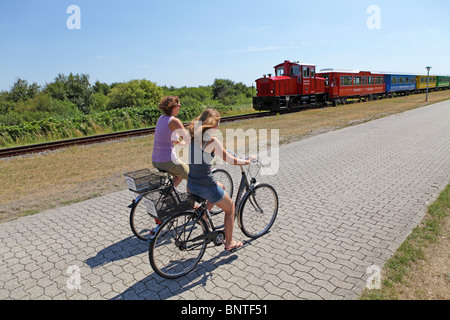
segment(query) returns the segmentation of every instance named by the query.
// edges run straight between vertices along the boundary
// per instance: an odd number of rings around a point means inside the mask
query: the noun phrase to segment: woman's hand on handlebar
[[[246,160],[248,160],[247,166],[248,165],[251,163],[255,163],[259,160],[257,160],[257,156],[253,154],[254,155],[250,155]]]

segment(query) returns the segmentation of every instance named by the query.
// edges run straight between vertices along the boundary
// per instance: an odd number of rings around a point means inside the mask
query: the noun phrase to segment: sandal
[[[243,243],[240,241],[232,241],[232,243],[234,242],[235,244],[228,247],[225,246],[225,250],[230,251],[228,252],[232,252],[237,249],[243,246]]]

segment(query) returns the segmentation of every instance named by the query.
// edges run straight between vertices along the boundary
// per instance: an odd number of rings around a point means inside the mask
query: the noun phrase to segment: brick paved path
[[[381,267],[423,217],[427,204],[433,201],[450,180],[450,101],[317,136],[280,147],[281,168],[278,176],[262,178],[276,187],[280,197],[279,216],[271,233],[262,238],[247,242],[245,248],[235,253],[226,253],[220,248],[211,247],[195,271],[183,278],[171,281],[163,279],[153,273],[148,260],[148,245],[133,237],[128,224],[128,205],[133,195],[126,190],[88,201],[44,212],[0,225],[0,299],[353,299],[357,298],[364,288],[368,277],[367,268],[373,265]],[[237,227],[236,238],[246,240]],[[233,166],[232,170],[237,181],[239,169]],[[80,283],[68,281],[76,279],[78,273]]]

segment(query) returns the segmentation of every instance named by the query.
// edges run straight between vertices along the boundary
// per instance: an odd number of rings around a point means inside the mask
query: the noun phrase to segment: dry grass
[[[82,147],[74,147],[58,151],[26,157],[19,157],[0,160],[0,179],[2,186],[0,193],[0,223],[8,221],[54,207],[83,200],[121,190],[127,187],[123,177],[123,173],[151,166],[151,159],[153,136],[132,139]],[[422,94],[392,99],[317,109],[307,110],[297,113],[221,125],[221,129],[225,137],[225,129],[269,129],[280,129],[280,143],[286,143],[331,130],[348,126],[426,105],[425,96]],[[428,104],[450,99],[450,91],[431,93]]]

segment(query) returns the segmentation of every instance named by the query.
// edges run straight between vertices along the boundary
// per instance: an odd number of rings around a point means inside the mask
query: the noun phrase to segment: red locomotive
[[[257,97],[253,97],[253,107],[257,110],[281,110],[301,107],[303,105],[307,105],[320,104],[326,102],[325,85],[325,79],[320,77],[316,73],[316,66],[309,64],[301,64],[287,60],[283,63],[275,66],[275,76],[273,77],[270,75],[256,80]]]
[[[316,73],[316,68],[314,65],[295,62],[291,62],[287,60],[283,63],[275,66],[275,76],[269,75],[256,80],[257,97],[253,97],[253,107],[257,110],[262,110],[279,111],[299,108],[303,106],[326,105],[329,101],[334,105],[341,102],[346,103],[348,98],[365,99],[377,98],[385,93],[384,75],[361,71],[339,71],[331,69],[322,70],[320,73]]]

